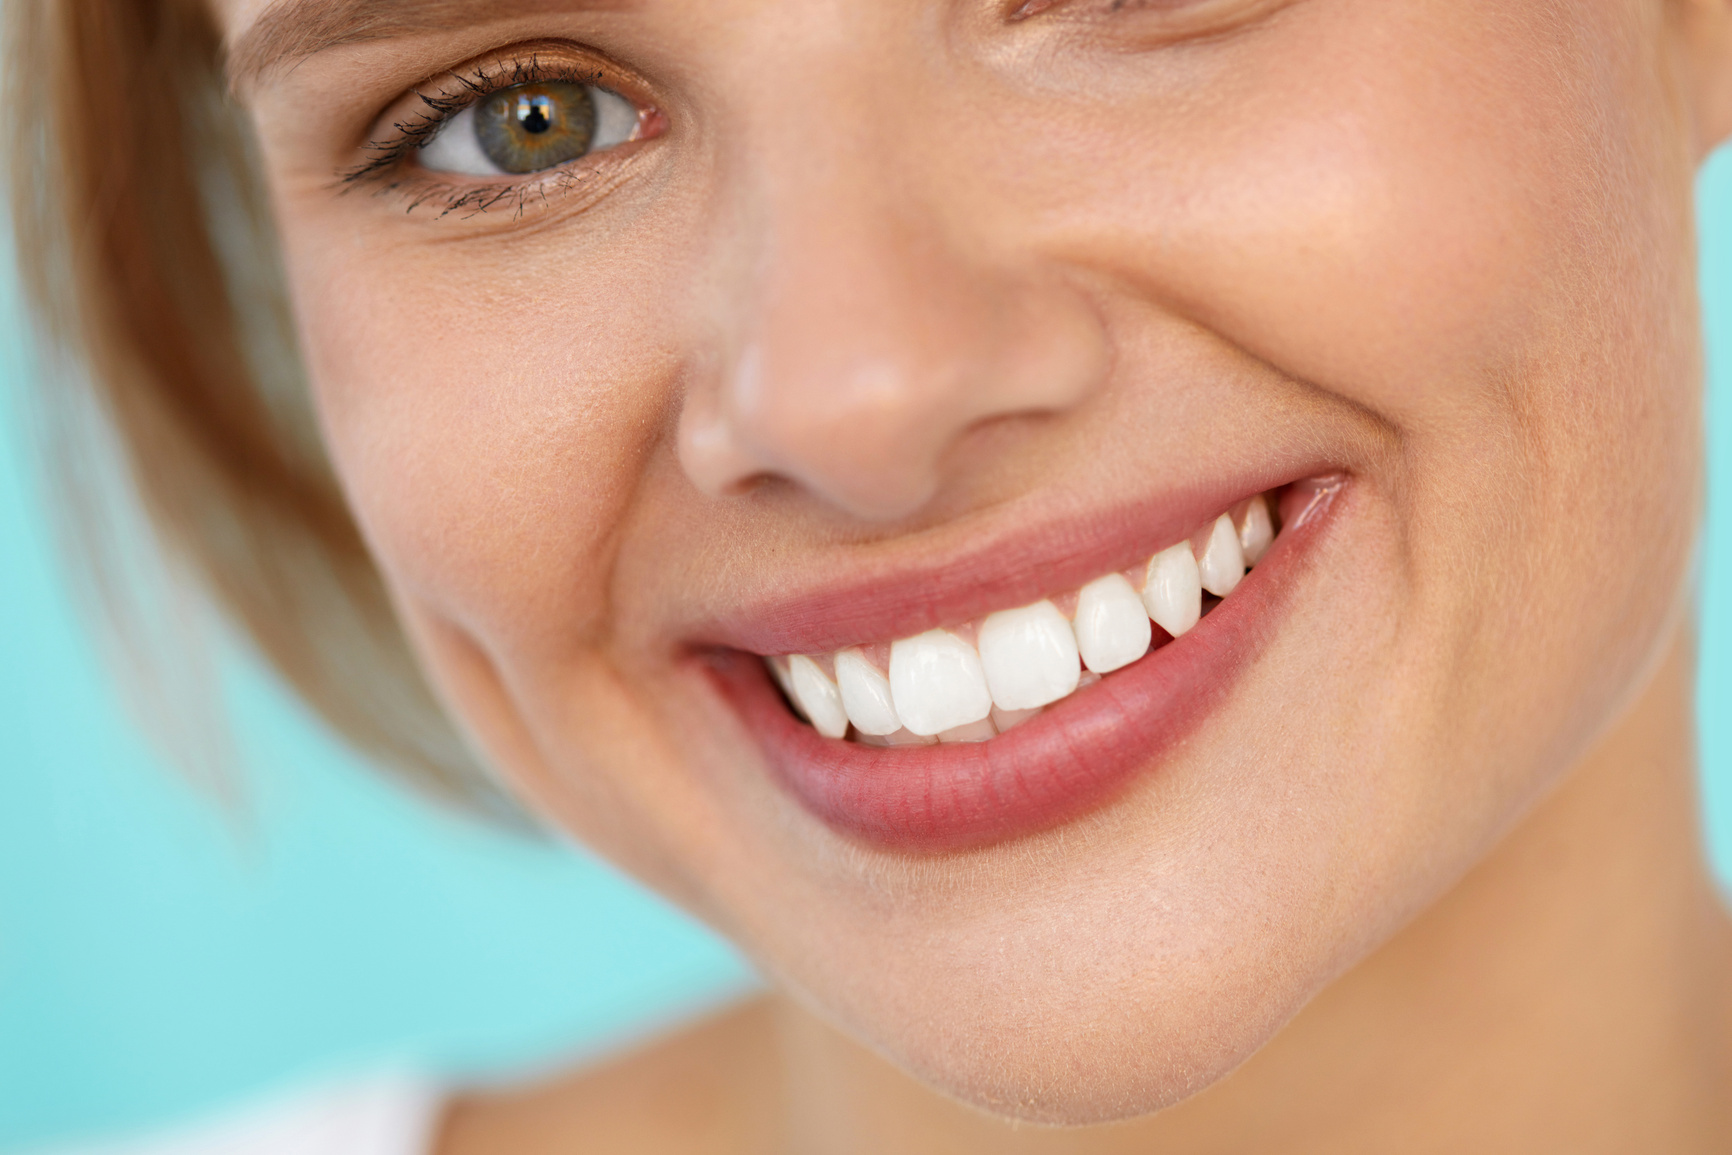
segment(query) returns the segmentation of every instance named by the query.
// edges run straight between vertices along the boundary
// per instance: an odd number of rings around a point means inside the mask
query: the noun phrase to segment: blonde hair
[[[299,372],[272,236],[244,121],[225,91],[219,34],[197,0],[26,0],[8,5],[6,147],[20,278],[37,339],[46,461],[66,540],[122,647],[136,651],[152,631],[129,577],[129,547],[101,487],[105,452],[136,499],[170,571],[190,575],[301,698],[362,753],[443,798],[510,820],[513,808],[471,757],[425,685],[319,442]]]

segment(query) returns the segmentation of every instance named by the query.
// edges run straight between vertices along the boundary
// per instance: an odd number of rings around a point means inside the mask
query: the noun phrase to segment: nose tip
[[[952,269],[949,276],[905,276],[863,301],[858,277],[844,294],[810,285],[760,307],[753,340],[708,386],[689,389],[681,419],[680,456],[688,476],[704,491],[716,496],[743,493],[757,479],[776,476],[851,517],[880,523],[910,518],[929,504],[948,482],[949,451],[968,431],[992,420],[1064,411],[1087,397],[1103,374],[1105,341],[1098,318],[1081,296],[1062,285],[959,283]]]
[[[763,349],[748,348],[707,412],[693,414],[681,443],[687,471],[704,490],[716,495],[741,492],[758,479],[771,476],[795,483],[815,497],[852,516],[871,521],[892,521],[912,515],[929,501],[938,487],[936,422],[907,420],[921,402],[908,372],[886,360],[866,360],[809,374],[799,388],[780,388],[765,382]]]

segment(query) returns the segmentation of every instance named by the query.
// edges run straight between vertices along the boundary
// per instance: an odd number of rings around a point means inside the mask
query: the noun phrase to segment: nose
[[[1103,377],[1107,357],[1101,321],[1081,292],[1030,254],[993,254],[973,230],[956,226],[968,198],[913,197],[904,183],[895,197],[881,184],[890,165],[880,156],[869,166],[838,158],[755,173],[753,202],[721,263],[744,272],[727,278],[712,373],[690,379],[679,431],[681,464],[698,487],[716,496],[742,492],[760,478],[779,477],[859,520],[893,521],[916,515],[953,479],[957,442],[986,422],[1060,412],[1082,403]]]

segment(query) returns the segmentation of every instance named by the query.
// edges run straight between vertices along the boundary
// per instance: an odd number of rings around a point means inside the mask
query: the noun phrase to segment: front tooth
[[[1255,566],[1266,553],[1274,538],[1274,531],[1266,500],[1263,495],[1259,494],[1250,500],[1245,512],[1243,524],[1239,528],[1238,534],[1246,566]]]
[[[976,722],[957,727],[941,732],[938,736],[939,742],[948,744],[963,743],[978,743],[987,741],[996,736],[998,732],[990,717]]]
[[[1076,689],[1080,670],[1077,642],[1069,623],[1051,601],[1042,601],[1032,605],[987,616],[979,628],[979,652],[993,702],[1005,711],[1037,708],[1066,697]]]
[[[1182,541],[1156,555],[1149,564],[1142,596],[1147,614],[1170,635],[1178,637],[1194,626],[1200,618],[1201,582],[1198,565],[1187,541]]]
[[[873,735],[861,734],[857,736],[858,743],[873,747],[887,748],[905,746],[938,744],[938,737],[922,737],[914,735],[905,729],[900,729],[889,735]]]
[[[795,695],[788,665],[788,659],[784,656],[764,657],[764,663],[787,698],[793,701]]]
[[[991,713],[991,720],[997,732],[1002,734],[1042,714],[1042,708],[1008,711],[995,707]]]
[[[1198,563],[1201,584],[1204,589],[1219,597],[1227,597],[1237,586],[1244,576],[1244,558],[1237,532],[1229,516],[1223,513],[1213,525],[1203,554]]]
[[[829,738],[841,738],[845,736],[849,722],[838,687],[810,657],[795,655],[789,658],[789,672],[794,696],[807,718],[819,733]]]
[[[848,718],[862,734],[878,736],[892,734],[903,726],[894,708],[889,680],[872,664],[858,648],[850,648],[836,653],[835,666],[841,699]]]
[[[892,643],[888,675],[895,709],[905,728],[923,738],[988,717],[993,702],[976,648],[941,628]]]
[[[1102,674],[1121,668],[1141,658],[1148,650],[1152,636],[1149,616],[1136,590],[1123,575],[1115,573],[1096,580],[1083,587],[1079,594],[1074,624],[1075,635],[1082,660],[1091,671]]]

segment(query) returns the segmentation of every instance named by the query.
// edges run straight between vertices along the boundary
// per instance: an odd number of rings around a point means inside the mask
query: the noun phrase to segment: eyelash
[[[1298,0],[1179,0],[1170,7],[1162,0],[1025,0],[1010,13],[1014,22],[1049,16],[1074,21],[1141,21],[1155,43],[1176,43],[1211,40],[1256,24]]]
[[[592,67],[544,65],[537,56],[477,67],[465,73],[450,73],[449,77],[462,91],[450,94],[415,93],[423,107],[392,126],[392,136],[367,142],[368,159],[338,174],[342,192],[370,186],[376,195],[408,193],[405,211],[411,213],[435,200],[442,202],[437,216],[470,216],[508,205],[520,216],[537,193],[544,199],[550,186],[570,187],[583,182],[583,176],[572,169],[585,158],[520,179],[465,186],[433,174],[405,171],[415,152],[435,136],[452,117],[496,91],[522,84],[556,81],[599,85],[604,73]]]

